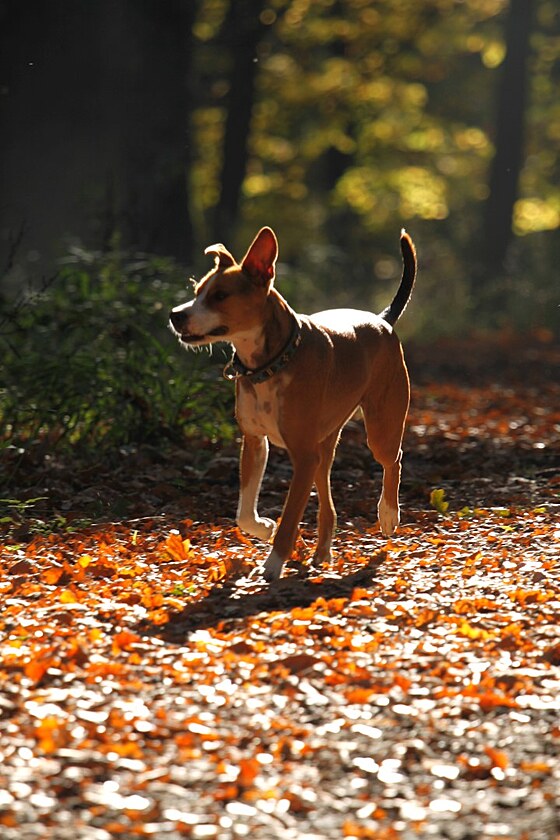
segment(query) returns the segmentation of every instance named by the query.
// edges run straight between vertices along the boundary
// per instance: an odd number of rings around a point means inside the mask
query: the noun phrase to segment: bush
[[[232,391],[220,378],[220,361],[204,353],[187,353],[177,345],[167,327],[168,310],[185,296],[184,276],[169,259],[118,253],[103,255],[76,249],[65,260],[60,271],[44,290],[26,296],[0,314],[0,337],[4,366],[0,381],[0,446],[22,449],[39,446],[82,454],[166,439],[194,438],[214,441],[233,436]]]

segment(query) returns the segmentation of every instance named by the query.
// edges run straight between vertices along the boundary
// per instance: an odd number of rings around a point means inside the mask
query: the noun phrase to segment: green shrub
[[[0,377],[0,446],[23,448],[41,444],[84,454],[121,446],[172,439],[195,438],[209,442],[233,436],[232,411],[233,393],[220,377],[221,350],[212,359],[208,353],[185,353],[167,329],[168,310],[186,296],[184,276],[169,259],[117,253],[102,255],[75,249],[64,261],[61,270],[45,291],[31,294],[0,315],[0,342],[4,365]]]

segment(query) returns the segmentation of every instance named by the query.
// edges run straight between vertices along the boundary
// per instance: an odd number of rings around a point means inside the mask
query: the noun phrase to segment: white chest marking
[[[274,445],[285,448],[285,444],[280,430],[283,407],[283,401],[285,389],[287,382],[284,376],[277,376],[270,382],[266,382],[258,385],[253,392],[240,390],[237,409],[238,418],[241,428],[244,433],[253,435],[266,436]]]

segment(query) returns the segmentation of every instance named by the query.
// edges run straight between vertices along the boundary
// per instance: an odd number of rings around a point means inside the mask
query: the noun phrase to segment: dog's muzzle
[[[208,338],[225,336],[229,331],[227,326],[223,325],[218,326],[204,334],[197,334],[188,332],[188,311],[179,307],[171,311],[169,319],[169,323],[173,331],[180,337],[181,341],[187,344],[191,344],[198,343]]]

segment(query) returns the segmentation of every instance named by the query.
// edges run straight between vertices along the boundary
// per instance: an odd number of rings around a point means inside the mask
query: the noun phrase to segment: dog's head
[[[251,331],[263,321],[265,303],[273,283],[278,249],[277,239],[271,228],[264,227],[258,233],[242,261],[238,264],[223,244],[217,244],[207,247],[204,253],[214,255],[215,261],[214,268],[195,285],[195,296],[193,300],[175,307],[170,314],[170,327],[184,345],[191,346],[201,346],[220,341],[231,341],[234,337]]]

